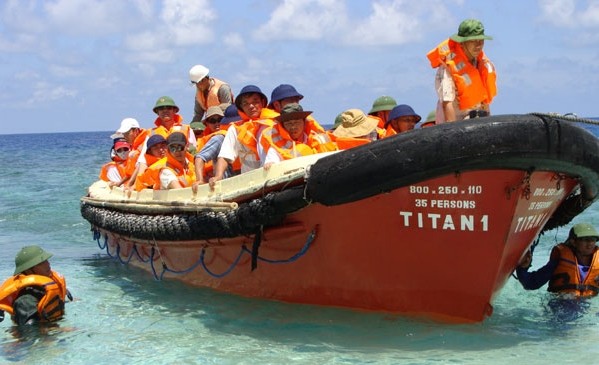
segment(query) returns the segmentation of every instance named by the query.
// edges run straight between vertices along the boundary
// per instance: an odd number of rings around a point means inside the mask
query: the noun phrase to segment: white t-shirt
[[[165,168],[160,171],[159,177],[160,181],[160,189],[165,190],[169,188],[167,187],[171,184],[170,183],[178,179],[176,175],[175,175],[173,171],[167,168]]]
[[[248,148],[239,143],[237,129],[234,125],[228,129],[222,144],[218,157],[222,157],[232,162],[238,157],[239,157],[241,164],[241,173],[253,170],[259,168],[261,165],[261,157],[256,155]],[[257,133],[258,141],[262,132],[267,126],[261,125]]]

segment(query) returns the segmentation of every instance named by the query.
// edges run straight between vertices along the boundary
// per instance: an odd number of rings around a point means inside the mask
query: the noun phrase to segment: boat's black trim
[[[545,226],[545,231],[568,223],[598,197],[599,185],[599,143],[597,137],[574,123],[571,118],[543,115],[502,115],[415,130],[322,158],[310,168],[306,185],[269,193],[263,197],[239,204],[239,209],[228,211],[170,214],[134,214],[106,208],[83,199],[81,205],[82,214],[92,225],[116,233],[147,240],[190,240],[233,237],[254,234],[259,227],[280,224],[287,214],[299,210],[310,202],[326,205],[338,205],[367,198],[411,184],[452,173],[485,169],[519,169],[529,171],[552,171],[580,179],[582,188],[563,202]]]

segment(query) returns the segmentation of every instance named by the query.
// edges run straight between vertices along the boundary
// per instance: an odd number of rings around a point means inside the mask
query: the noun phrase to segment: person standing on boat
[[[525,254],[516,270],[516,275],[519,281],[526,290],[538,289],[549,281],[548,291],[558,293],[566,294],[576,297],[585,297],[594,296],[599,293],[599,250],[596,244],[599,237],[599,232],[589,223],[580,223],[572,226],[567,241],[559,244],[552,249],[548,263],[536,271],[528,273],[532,260],[532,255],[530,251]]]
[[[432,67],[437,69],[435,81],[435,87],[438,97],[436,116],[437,123],[449,122],[490,115],[490,105],[497,92],[496,85],[496,73],[494,65],[483,52],[484,42],[493,38],[484,34],[484,25],[477,19],[466,19],[459,25],[458,33],[451,36],[429,52],[427,56]]]
[[[388,119],[385,125],[386,130],[385,133],[385,138],[396,134],[401,133],[414,129],[416,124],[421,120],[421,116],[415,113],[415,112],[411,106],[403,104],[393,107],[389,114]]]
[[[285,105],[282,109],[280,115],[275,118],[276,124],[271,127],[266,128],[261,135],[258,147],[260,155],[264,155],[264,168],[269,169],[272,164],[285,160],[293,158],[316,153],[315,146],[318,142],[313,136],[325,133],[324,129],[317,123],[307,117],[313,112],[309,111],[304,111],[301,105],[297,103],[291,103]]]
[[[256,85],[248,85],[243,87],[235,101],[239,114],[243,120],[243,124],[228,129],[221,147],[218,158],[213,177],[209,179],[209,185],[213,190],[216,182],[223,179],[226,168],[238,158],[241,165],[241,173],[246,172],[260,167],[261,160],[257,150],[257,146],[260,135],[265,128],[274,125],[273,118],[279,114],[271,109],[267,108],[268,100],[265,94]]]
[[[195,148],[196,144],[195,134],[189,125],[183,123],[183,118],[178,114],[179,108],[171,97],[167,96],[161,96],[156,102],[153,110],[157,117],[154,123],[155,127],[149,130],[144,141],[142,150],[137,162],[136,170],[132,176],[129,186],[135,186],[135,179],[147,169],[148,165],[145,159],[148,138],[152,135],[157,134],[161,135],[166,139],[171,133],[176,132],[183,133],[186,137],[189,145]]]
[[[207,176],[209,172],[207,167],[211,162],[212,172],[211,177],[214,173],[213,169],[217,162],[217,158],[226,134],[228,130],[233,124],[241,120],[237,108],[233,103],[225,109],[223,118],[219,120],[218,127],[214,125],[215,131],[209,136],[207,141],[200,151],[195,156],[194,160],[196,177],[198,184],[203,184],[207,182]],[[237,159],[232,165],[228,165],[224,172],[223,178],[231,177],[235,172],[239,173],[240,167]]]
[[[38,322],[51,322],[59,320],[64,314],[65,302],[67,298],[72,301],[72,297],[66,287],[66,282],[63,276],[52,270],[48,261],[53,255],[40,247],[35,245],[22,247],[15,257],[15,268],[14,275],[5,281],[0,288],[0,321],[4,320],[4,312],[8,312],[11,316],[12,321],[17,325],[21,325]]]
[[[212,106],[218,106],[222,104],[232,104],[234,101],[234,97],[229,85],[223,81],[209,76],[209,69],[202,65],[195,65],[189,70],[189,75],[191,83],[196,86],[196,93],[194,109],[194,116],[191,122],[200,122],[204,117],[205,112]]]

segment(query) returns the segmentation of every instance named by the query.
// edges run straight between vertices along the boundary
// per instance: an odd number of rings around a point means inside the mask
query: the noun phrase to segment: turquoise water
[[[25,135],[0,135],[0,152],[6,162],[0,166],[0,279],[10,276],[14,268],[14,254],[25,244],[39,244],[55,254],[51,261],[52,267],[66,276],[68,285],[76,300],[67,304],[67,316],[55,327],[42,329],[35,327],[19,330],[13,327],[8,319],[0,324],[0,364],[383,364],[503,364],[596,363],[599,354],[599,298],[585,303],[575,309],[564,307],[555,309],[551,297],[545,290],[525,291],[511,278],[494,302],[494,315],[485,322],[471,325],[447,325],[386,315],[248,299],[191,287],[172,281],[155,281],[150,274],[124,266],[108,258],[92,239],[89,225],[79,214],[79,200],[88,185],[96,179],[101,164],[107,160],[110,145],[109,132]],[[567,227],[545,234],[535,252],[533,267],[545,264],[552,245],[565,239]],[[587,221],[599,226],[599,204],[595,204],[574,221]]]

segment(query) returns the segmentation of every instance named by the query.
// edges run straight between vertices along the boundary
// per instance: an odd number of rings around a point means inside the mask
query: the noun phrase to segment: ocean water
[[[0,364],[380,364],[497,364],[596,363],[599,350],[599,297],[575,306],[559,306],[545,290],[524,291],[513,277],[495,299],[493,316],[480,324],[450,325],[381,314],[248,299],[204,289],[193,288],[174,281],[155,281],[150,274],[119,264],[104,254],[92,238],[89,225],[79,214],[79,198],[86,193],[86,187],[96,179],[101,165],[109,158],[110,132],[87,133],[0,135],[0,154],[6,159],[0,170],[0,278],[9,278],[14,268],[14,256],[22,245],[39,244],[55,255],[50,261],[53,268],[64,275],[76,301],[67,304],[66,317],[55,326],[49,328],[33,326],[23,329],[15,328],[8,319],[0,324]],[[551,247],[566,238],[568,227],[545,233],[536,249],[533,265],[536,269],[546,262]],[[599,204],[597,203],[574,220],[599,224]]]

